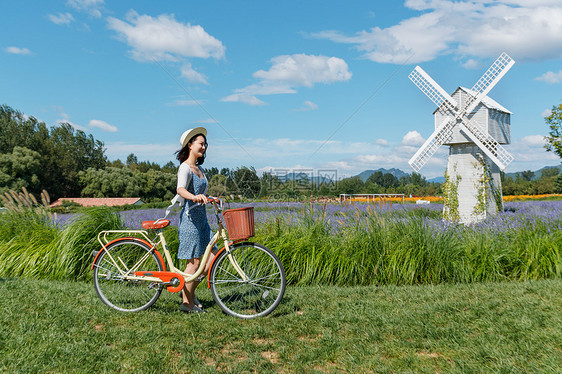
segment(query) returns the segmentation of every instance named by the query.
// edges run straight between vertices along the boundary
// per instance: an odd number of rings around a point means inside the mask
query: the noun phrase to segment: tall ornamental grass
[[[504,230],[493,228],[487,229],[486,225],[474,226],[455,225],[431,219],[432,212],[420,213],[419,209],[387,213],[383,210],[368,206],[365,210],[351,209],[344,213],[330,216],[311,208],[300,217],[277,217],[260,226],[256,240],[264,243],[279,255],[286,269],[289,284],[325,284],[342,286],[384,284],[402,285],[538,279],[560,277],[562,273],[562,232],[553,228],[559,227],[561,221],[553,222],[539,219]]]
[[[84,279],[91,276],[89,269],[93,260],[92,255],[92,250],[99,250],[100,246],[96,239],[98,231],[124,228],[119,215],[106,208],[98,208],[89,210],[86,214],[79,215],[63,228],[58,228],[47,210],[48,198],[41,206],[25,191],[19,194],[10,193],[11,198],[8,202],[7,196],[2,196],[8,210],[0,215],[0,275],[37,278],[60,279]]]
[[[562,276],[562,219],[558,205],[549,210],[535,204],[515,203],[520,205],[478,225],[466,226],[442,222],[439,209],[377,206],[303,206],[277,214],[270,212],[257,220],[255,241],[266,245],[278,254],[285,267],[289,284],[354,286],[359,285],[404,285],[558,278]],[[101,249],[96,239],[99,231],[126,228],[120,215],[107,208],[89,209],[58,226],[44,205],[38,204],[23,193],[10,195],[11,205],[3,202],[9,209],[0,215],[0,276],[11,276],[56,279],[90,279],[91,251]],[[172,255],[175,260],[178,245],[177,228],[171,227],[164,231]],[[159,212],[152,211],[143,216],[135,216],[135,222],[159,216]],[[186,264],[179,262],[180,269]]]

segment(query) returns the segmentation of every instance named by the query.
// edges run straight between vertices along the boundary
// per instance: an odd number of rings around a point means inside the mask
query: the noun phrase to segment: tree
[[[126,163],[127,167],[131,168],[133,165],[138,164],[138,158],[132,153],[127,156]]]
[[[555,177],[559,174],[559,170],[560,169],[552,167],[554,168],[546,168],[541,171],[541,177],[539,178],[550,178]]]
[[[40,159],[40,154],[27,148],[16,146],[11,153],[4,154],[0,154],[0,194],[10,190],[19,191],[22,187],[26,187],[30,192],[38,194],[41,189],[40,181],[38,176],[41,170]]]
[[[69,124],[64,124],[55,127],[47,128],[46,124],[31,116],[27,116],[5,105],[0,105],[0,154],[11,154],[16,146],[29,149],[39,153],[40,167],[36,174],[41,188],[37,191],[30,191],[37,193],[42,189],[47,189],[53,198],[62,197],[78,196],[80,192],[78,177],[78,173],[91,167],[96,168],[103,168],[106,164],[105,150],[102,143],[82,131],[77,131]]]
[[[164,165],[161,169],[164,172],[175,174],[177,174],[178,167],[171,161],[170,161]]]
[[[140,181],[135,176],[131,170],[127,169],[108,167],[103,169],[90,168],[79,173],[79,177],[82,188],[81,195],[85,197],[140,197],[141,185]]]
[[[382,183],[383,182],[382,186],[388,189],[389,188],[397,187],[399,183],[398,179],[392,174],[388,173],[387,173],[383,175]]]
[[[550,127],[549,135],[545,137],[546,142],[545,147],[547,150],[555,153],[562,158],[562,103],[557,107],[553,106],[551,114],[545,118],[545,122]]]
[[[519,173],[517,174],[519,175],[526,181],[531,181],[534,177],[534,172],[530,171],[532,170],[527,170]]]
[[[106,165],[106,167],[113,167],[120,168],[124,168],[127,166],[119,159],[112,161],[108,161]]]
[[[208,192],[209,195],[219,197],[217,196],[222,196],[226,195],[227,191],[226,183],[227,177],[223,175],[218,174],[214,174],[216,175],[213,175],[209,183],[209,187]]]
[[[371,183],[376,184],[380,186],[383,186],[383,175],[382,171],[376,171],[367,178],[366,183]]]
[[[376,171],[368,177],[365,183],[367,185],[371,185],[370,190],[379,190],[373,185],[377,185],[387,190],[399,186],[399,181],[393,174],[389,173],[384,173],[384,174],[380,171]],[[371,192],[374,193],[376,192]]]
[[[205,175],[209,181],[212,180],[212,179],[214,176],[219,174],[219,171],[217,167],[212,167],[208,169],[204,167],[204,171]]]
[[[105,169],[99,169],[91,168],[79,173],[79,176],[82,189],[81,195],[85,197],[139,197],[146,202],[158,202],[172,199],[176,192],[176,188],[177,178],[175,174],[151,169],[144,173],[140,172],[135,172],[127,168],[106,167]]]
[[[144,201],[149,202],[166,200],[170,200],[176,195],[177,177],[175,174],[165,172],[158,170],[151,169],[144,173],[137,173],[135,176],[138,181],[140,176],[144,177],[143,183],[140,184],[141,187],[140,196]]]
[[[338,182],[337,189],[340,194],[355,194],[362,193],[363,188],[364,184],[359,176],[349,178],[345,178]]]
[[[555,180],[555,193],[562,193],[562,174],[558,176],[557,177]]]
[[[261,188],[260,183],[259,177],[257,175],[255,168],[243,166],[238,168],[231,173],[232,178],[235,186],[235,190],[229,189],[231,191],[242,195],[248,198],[253,198],[258,196]]]
[[[107,161],[104,152],[105,150],[102,142],[80,130],[75,131],[73,127],[67,123],[63,123],[60,127],[51,128],[50,139],[53,145],[53,156],[48,162],[50,167],[54,169],[49,177],[49,181],[56,195],[65,197],[78,196],[81,191],[80,184],[78,178],[78,173],[89,168],[100,169],[104,167]]]

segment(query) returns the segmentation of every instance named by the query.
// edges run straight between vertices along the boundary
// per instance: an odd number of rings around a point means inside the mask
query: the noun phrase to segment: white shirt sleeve
[[[178,188],[183,187],[187,189],[188,179],[188,177],[192,172],[190,168],[187,164],[183,163],[179,166],[178,171],[177,189]]]

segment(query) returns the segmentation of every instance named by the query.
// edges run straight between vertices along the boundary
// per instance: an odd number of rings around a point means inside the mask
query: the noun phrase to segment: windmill
[[[408,162],[417,173],[435,153],[442,144],[450,146],[445,186],[444,218],[465,223],[473,223],[495,213],[503,208],[500,173],[513,159],[501,144],[510,144],[510,112],[486,95],[494,87],[513,65],[515,61],[504,52],[499,57],[471,89],[460,87],[450,95],[441,87],[418,65],[408,77],[438,106],[435,114],[435,131]]]

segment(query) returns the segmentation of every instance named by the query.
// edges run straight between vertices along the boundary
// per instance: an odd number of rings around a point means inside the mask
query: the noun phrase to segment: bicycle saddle
[[[142,223],[142,227],[146,229],[160,229],[165,227],[169,225],[170,221],[171,220],[165,219],[161,220],[153,221],[143,221]]]

